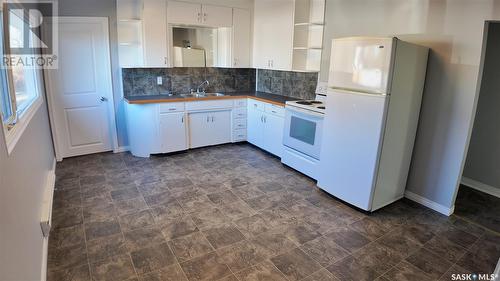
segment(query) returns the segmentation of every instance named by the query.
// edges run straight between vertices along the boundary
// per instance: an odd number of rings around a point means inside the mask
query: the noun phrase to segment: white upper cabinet
[[[168,1],[168,13],[167,18],[169,23],[182,24],[197,24],[201,22],[201,4],[173,1]]]
[[[253,65],[257,68],[283,70],[292,70],[293,35],[294,19],[294,0],[255,0],[254,11],[254,40]]]
[[[167,16],[167,4],[166,0],[143,0],[144,2],[143,18],[144,32],[144,66],[149,67],[164,67],[169,66],[168,52],[167,21],[166,14]]]
[[[233,67],[240,68],[246,68],[251,67],[251,15],[250,11],[242,9],[234,8],[233,11]]]
[[[168,1],[168,14],[167,18],[169,23],[178,24],[198,25],[216,27],[232,27],[232,9],[228,7],[209,5],[204,5],[192,3],[173,1]]]
[[[217,6],[209,5],[202,5],[202,24],[213,27],[231,27],[233,24],[232,17],[233,19],[232,12],[232,8],[226,7]]]

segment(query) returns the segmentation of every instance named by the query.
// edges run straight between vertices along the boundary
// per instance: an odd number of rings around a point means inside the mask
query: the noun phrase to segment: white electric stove
[[[323,121],[325,113],[325,105],[326,95],[320,89],[322,87],[318,86],[317,94],[315,100],[303,100],[286,102],[286,110],[283,142],[284,146],[284,151],[282,161],[285,164],[314,179],[317,179],[317,175],[320,158],[321,143],[323,131]]]

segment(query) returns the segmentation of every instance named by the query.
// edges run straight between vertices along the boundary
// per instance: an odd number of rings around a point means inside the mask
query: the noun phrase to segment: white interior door
[[[48,80],[51,105],[51,114],[54,120],[55,127],[53,131],[56,138],[56,148],[58,160],[68,157],[112,150],[116,143],[116,137],[109,51],[108,22],[106,18],[60,17],[59,22],[59,69],[48,71]]]

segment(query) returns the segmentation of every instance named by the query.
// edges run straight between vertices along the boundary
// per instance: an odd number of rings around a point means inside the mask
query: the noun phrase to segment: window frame
[[[42,69],[33,69],[34,79],[34,89],[37,93],[37,96],[20,112],[17,107],[16,94],[14,87],[14,81],[12,69],[8,68],[1,69],[5,74],[5,82],[8,84],[4,88],[8,89],[9,106],[11,110],[11,116],[4,121],[4,118],[2,112],[0,112],[3,131],[8,155],[10,155],[21,137],[33,118],[35,114],[39,110],[43,103],[44,99],[44,91]],[[1,21],[0,31],[3,42],[1,48],[3,57],[7,54],[6,50],[10,49],[10,43],[8,19],[4,15],[3,7],[0,7]]]

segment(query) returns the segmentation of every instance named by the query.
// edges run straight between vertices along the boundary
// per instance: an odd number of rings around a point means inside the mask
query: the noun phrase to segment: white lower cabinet
[[[172,113],[160,114],[159,121],[159,132],[161,148],[161,153],[167,153],[185,150],[188,148],[186,135],[187,133],[186,128],[185,112],[179,112],[177,113]]]
[[[213,145],[227,143],[231,143],[231,135],[232,131],[231,124],[231,110],[223,111],[215,112],[211,113],[212,117],[212,128],[211,126],[212,131],[209,135],[212,141]]]
[[[283,151],[284,107],[250,99],[236,99],[230,100],[168,103],[152,104],[126,104],[129,143],[132,154],[139,157],[148,157],[152,154],[159,153],[169,153],[188,149],[235,142],[247,141],[281,158]]]
[[[194,148],[227,143],[231,142],[231,110],[226,110],[222,111],[189,113],[189,132],[190,148]]]
[[[283,136],[284,122],[284,118],[276,115],[266,113],[263,119],[264,123],[263,138],[264,139],[262,148],[265,150],[274,154],[277,156],[282,157],[283,151]]]
[[[251,101],[248,106],[247,125],[247,141],[259,147],[263,147],[263,111],[259,110],[255,105],[258,105],[257,102]]]
[[[273,108],[277,106],[257,101],[250,101],[248,107],[247,137],[247,141],[281,158],[283,151],[283,141],[284,119],[280,110],[273,110],[266,111],[266,108]],[[278,109],[283,107],[277,107]]]

